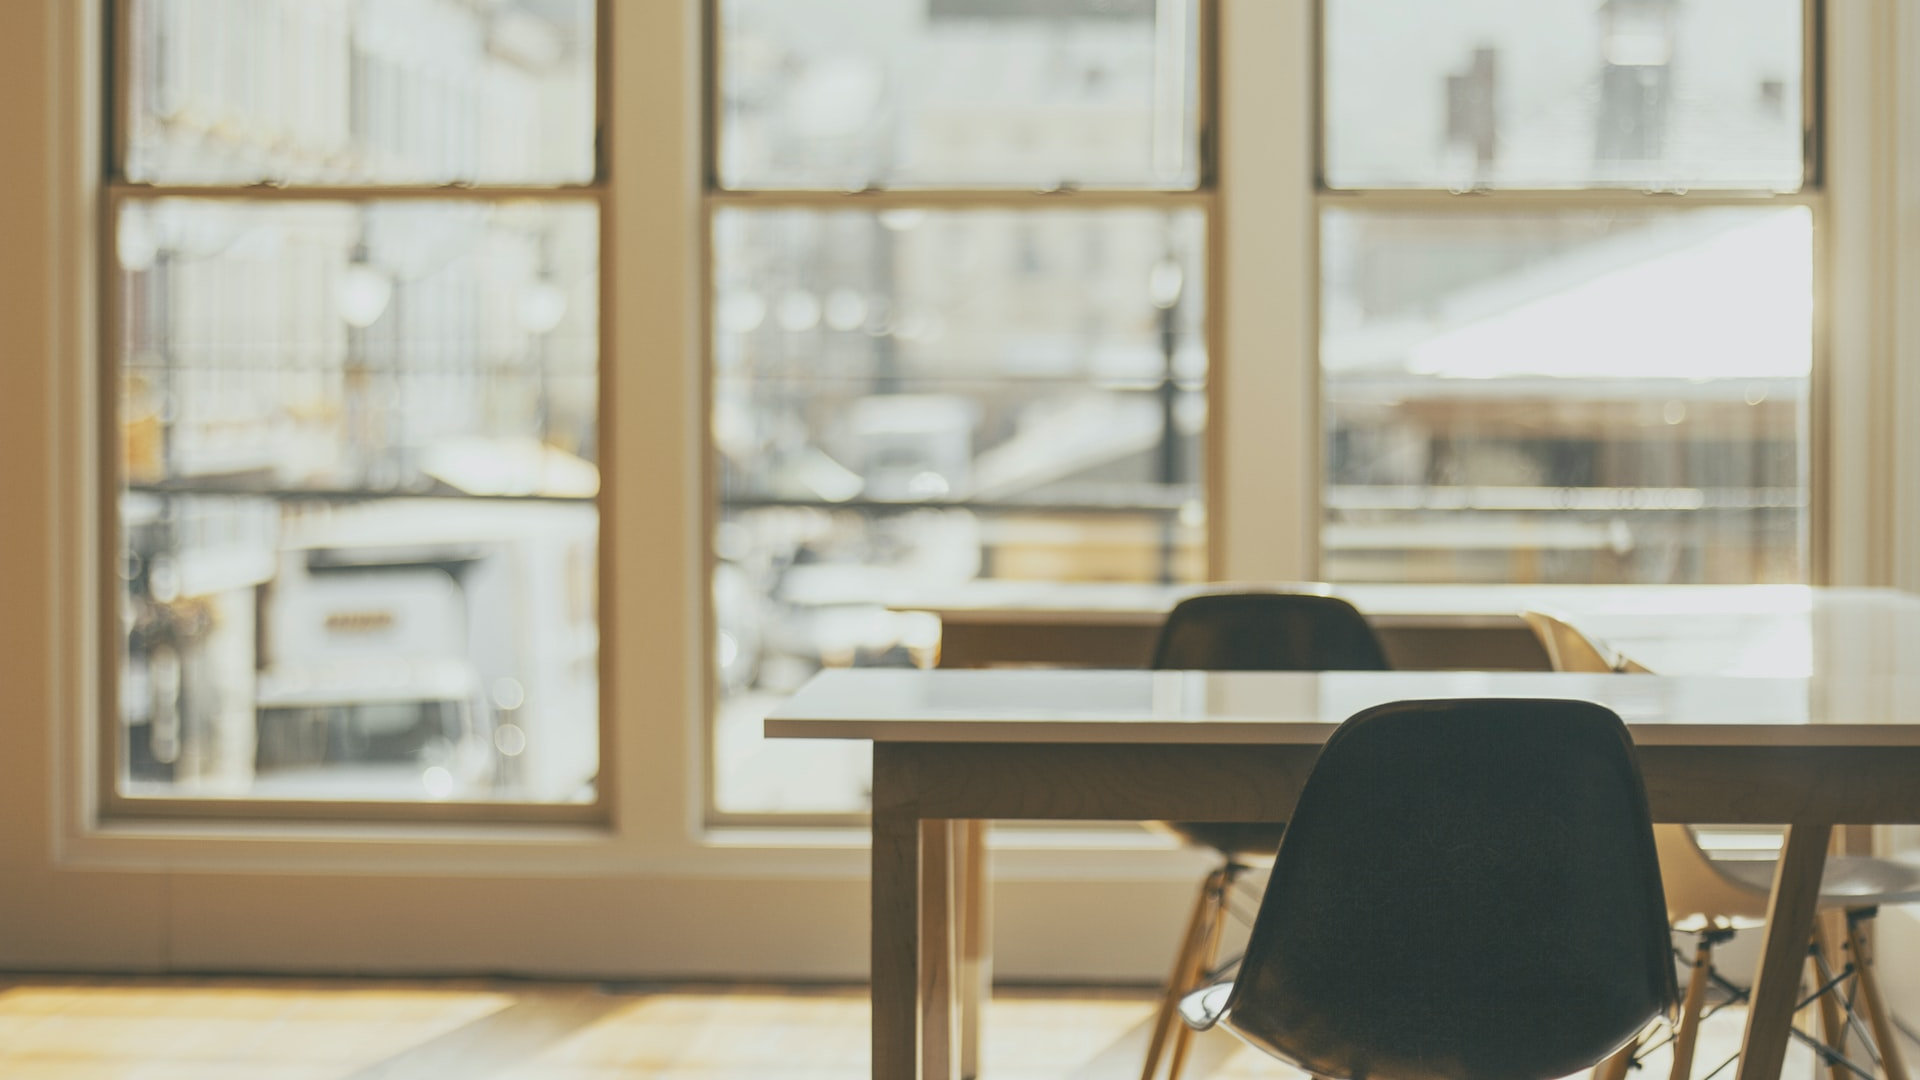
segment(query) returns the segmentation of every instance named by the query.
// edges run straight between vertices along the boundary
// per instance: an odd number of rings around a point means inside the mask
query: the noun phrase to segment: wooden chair
[[[1200,595],[1181,602],[1170,613],[1159,636],[1151,663],[1152,668],[1236,671],[1388,670],[1386,655],[1367,620],[1351,604],[1338,598],[1314,594],[1251,591]],[[1159,825],[1189,844],[1219,851],[1223,862],[1203,880],[1155,1020],[1142,1075],[1144,1080],[1153,1080],[1171,1045],[1167,1080],[1180,1080],[1193,1033],[1178,1021],[1178,1001],[1205,980],[1216,962],[1228,915],[1228,903],[1234,883],[1249,870],[1270,866],[1286,825],[1282,823],[1167,822]]]
[[[1547,655],[1553,670],[1567,672],[1651,673],[1646,668],[1602,643],[1589,638],[1562,618],[1544,612],[1528,611],[1521,616],[1535,635]]]
[[[1196,1029],[1222,1025],[1250,1044],[1318,1077],[1407,1080],[1546,1080],[1586,1069],[1611,1055],[1678,1000],[1659,867],[1643,786],[1624,723],[1602,705],[1562,700],[1470,699],[1394,703],[1356,714],[1329,739],[1297,802],[1237,976],[1184,998],[1181,1015]]]
[[[1671,926],[1698,935],[1686,990],[1674,1036],[1670,1080],[1689,1080],[1708,986],[1717,980],[1711,951],[1737,930],[1763,926],[1776,859],[1715,859],[1702,848],[1692,827],[1680,824],[1654,825]],[[1871,1039],[1861,1039],[1891,1080],[1908,1080],[1895,1026],[1884,1002],[1863,927],[1881,905],[1920,901],[1920,868],[1869,857],[1830,856],[1823,875],[1820,909],[1844,921],[1845,930],[1830,932],[1820,923],[1808,957],[1816,987],[1834,983],[1832,936],[1843,939],[1847,966],[1858,981],[1857,1003],[1872,1027]],[[1590,638],[1564,620],[1538,611],[1522,615],[1550,655],[1555,671],[1649,673],[1648,669]],[[1844,1055],[1853,1010],[1834,985],[1821,999],[1824,1044],[1814,1047],[1836,1080],[1853,1074],[1852,1067],[1835,1059]],[[1595,1080],[1619,1080],[1630,1066],[1636,1047],[1631,1045],[1596,1071]]]

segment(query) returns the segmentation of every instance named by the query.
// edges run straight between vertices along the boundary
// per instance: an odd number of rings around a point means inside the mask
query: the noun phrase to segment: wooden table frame
[[[1009,663],[1130,669],[1147,667],[1164,618],[1164,612],[1077,613],[1069,611],[1051,613],[971,611],[958,614],[943,613],[938,667],[959,669],[992,667]],[[1373,615],[1368,616],[1395,670],[1549,670],[1549,661],[1534,635],[1519,616]]]
[[[984,819],[1285,821],[1321,749],[1314,745],[1053,744],[1006,742],[876,742],[873,749],[872,888],[872,1076],[877,1080],[948,1080],[977,1072],[978,1010],[986,969]],[[1836,825],[1920,823],[1920,746],[1731,746],[1647,745],[1637,749],[1655,821],[1788,825],[1787,837],[1769,905],[1769,918],[1744,1038],[1738,1080],[1779,1077],[1830,838]],[[969,952],[979,959],[969,978],[956,979]]]

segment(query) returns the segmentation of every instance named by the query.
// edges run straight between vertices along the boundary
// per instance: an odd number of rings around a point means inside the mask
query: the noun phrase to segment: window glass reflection
[[[1704,209],[1670,213],[1436,214],[1329,211],[1323,216],[1323,342],[1326,445],[1324,572],[1331,580],[1708,583],[1798,582],[1805,579],[1805,418],[1812,350],[1812,222],[1804,207]]]

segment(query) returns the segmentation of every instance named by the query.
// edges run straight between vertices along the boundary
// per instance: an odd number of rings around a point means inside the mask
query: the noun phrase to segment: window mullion
[[[562,186],[418,185],[169,185],[116,182],[107,187],[113,198],[230,200],[266,202],[279,201],[316,201],[350,203],[417,201],[475,202],[605,200],[608,190],[603,184]]]
[[[1210,190],[1128,189],[1077,189],[1050,191],[981,187],[965,188],[890,189],[853,192],[799,189],[717,189],[707,192],[706,201],[710,208],[788,209],[874,211],[898,208],[931,209],[1093,209],[1115,207],[1170,209],[1208,206],[1215,196]]]
[[[1317,203],[1324,208],[1431,210],[1441,212],[1473,213],[1490,208],[1518,208],[1544,211],[1556,208],[1629,210],[1647,212],[1693,207],[1813,206],[1822,200],[1817,190],[1789,192],[1703,190],[1680,192],[1651,192],[1607,188],[1513,189],[1499,188],[1482,191],[1455,191],[1427,188],[1385,188],[1321,189],[1316,192]]]

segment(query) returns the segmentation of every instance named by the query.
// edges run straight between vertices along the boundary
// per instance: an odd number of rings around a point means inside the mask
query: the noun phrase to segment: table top
[[[884,742],[1276,744],[1319,744],[1345,719],[1369,706],[1397,700],[1478,697],[1563,698],[1596,701],[1619,713],[1642,746],[1920,746],[1920,677],[1884,676],[1838,681],[1824,678],[1455,672],[1219,673],[1174,671],[840,669],[821,673],[765,720],[768,737],[867,739]]]
[[[894,606],[934,612],[946,623],[1076,626],[1156,626],[1177,600],[1199,592],[1239,588],[1298,589],[1331,593],[1349,599],[1378,625],[1479,626],[1514,623],[1520,611],[1537,610],[1555,614],[1661,674],[1865,677],[1920,672],[1920,596],[1885,589],[1829,589],[1795,586],[1342,585],[1310,583],[1186,586],[978,581],[960,590]]]

